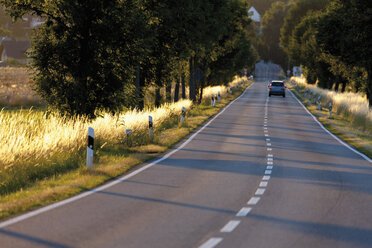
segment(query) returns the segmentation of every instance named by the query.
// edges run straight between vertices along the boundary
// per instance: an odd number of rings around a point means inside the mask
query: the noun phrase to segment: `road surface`
[[[171,155],[155,164],[146,164],[136,168],[141,170],[116,182],[110,187],[104,187],[72,200],[0,223],[0,247],[183,247],[372,247],[372,164],[336,140],[318,125],[293,96],[288,91],[286,99],[280,96],[268,97],[266,82],[255,82],[245,93],[190,140],[175,147]]]

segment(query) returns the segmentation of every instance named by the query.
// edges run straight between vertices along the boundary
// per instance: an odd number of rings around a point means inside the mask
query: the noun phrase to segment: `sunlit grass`
[[[140,111],[134,110],[115,115],[107,113],[101,113],[97,119],[90,121],[84,118],[78,118],[68,119],[57,114],[49,114],[45,112],[32,110],[0,111],[0,157],[1,161],[0,168],[0,194],[13,191],[26,186],[36,180],[47,176],[83,166],[84,156],[84,150],[86,146],[87,132],[89,125],[95,129],[95,151],[99,152],[103,146],[125,143],[125,129],[132,129],[133,133],[131,139],[134,145],[139,145],[149,143],[148,122],[150,114],[154,119],[154,134],[178,122],[183,108],[190,109],[193,103],[187,99],[171,104],[165,104],[161,107],[150,110]]]
[[[319,95],[320,97],[321,104],[323,108],[328,108],[330,101],[332,104],[332,111],[338,114],[351,123],[354,127],[361,128],[367,133],[372,134],[372,111],[369,107],[368,101],[366,96],[360,94],[348,92],[342,93],[324,89],[319,88],[314,85],[310,85],[306,83],[306,79],[297,77],[293,77],[291,80],[294,82],[294,86],[297,91],[301,94],[313,102],[318,99]],[[310,92],[313,93],[310,99]]]
[[[124,173],[132,167],[161,153],[187,135],[195,128],[213,115],[218,113],[219,109],[239,95],[247,84],[242,87],[237,84],[232,94],[227,97],[223,97],[217,107],[211,107],[210,104],[192,106],[190,101],[182,101],[175,104],[168,104],[159,109],[147,110],[140,112],[135,110],[115,115],[104,113],[97,113],[98,118],[90,122],[84,118],[67,119],[55,114],[48,114],[39,110],[4,110],[0,112],[0,119],[7,129],[0,129],[2,151],[0,169],[0,219],[60,200],[97,186],[115,177]],[[96,131],[95,148],[95,159],[94,168],[90,170],[85,169],[85,160],[88,126],[92,126]],[[153,115],[155,136],[153,141],[149,141],[148,126],[148,115]],[[125,141],[125,129],[133,129],[133,143],[129,148]],[[182,125],[179,123],[182,106],[187,108],[186,120]],[[36,158],[31,155],[37,153]],[[28,152],[27,148],[33,150]],[[17,138],[18,134],[22,138]],[[2,163],[8,161],[6,165]]]

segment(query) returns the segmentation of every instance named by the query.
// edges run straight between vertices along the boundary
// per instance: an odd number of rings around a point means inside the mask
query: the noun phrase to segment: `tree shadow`
[[[69,246],[68,246],[58,243],[42,239],[28,235],[17,232],[1,229],[0,230],[0,235],[2,235],[25,241],[30,243],[30,246],[37,245],[41,245],[46,247],[59,248],[73,248]],[[3,247],[4,243],[3,246],[0,238],[0,240],[0,247]],[[12,246],[15,247],[17,246]]]
[[[150,202],[168,205],[171,205],[184,208],[188,208],[200,210],[204,211],[208,211],[227,214],[236,214],[236,210],[223,209],[206,206],[198,205],[187,203],[171,201],[148,197],[139,196],[133,195],[114,192],[104,191],[100,191],[90,190],[93,192],[100,194],[123,198],[128,199],[137,200],[146,202]]]
[[[313,222],[293,220],[275,217],[255,214],[249,214],[248,218],[256,219],[260,221],[270,222],[274,224],[278,224],[281,229],[286,229],[291,231],[308,235],[319,236],[324,238],[342,242],[350,243],[350,247],[360,246],[367,247],[371,247],[372,241],[372,230],[368,229],[353,227],[344,226],[331,224],[326,224]]]

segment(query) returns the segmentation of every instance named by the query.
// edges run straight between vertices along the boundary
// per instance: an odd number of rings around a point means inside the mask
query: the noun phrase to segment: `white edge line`
[[[242,97],[246,92],[254,83],[254,82],[247,87],[241,95],[232,101],[226,106],[208,122],[176,149],[168,153],[161,158],[128,174],[117,179],[115,179],[111,182],[103,185],[99,187],[82,193],[78,195],[72,197],[52,204],[19,216],[0,223],[0,229],[17,223],[38,215],[51,210],[62,206],[78,200],[86,197],[90,195],[104,190],[124,181],[157,164],[161,162],[180,150],[193,140],[196,136],[208,126],[228,108],[236,101]]]
[[[211,238],[203,244],[200,246],[198,247],[201,248],[212,248],[219,244],[219,243],[224,239],[219,237],[214,237],[212,238]]]
[[[290,89],[289,91],[291,94],[297,101],[306,111],[319,125],[320,127],[335,139],[341,144],[348,148],[350,150],[359,155],[366,160],[371,163],[372,163],[372,159],[360,152],[353,148],[349,145],[336,136],[324,127],[322,123],[320,123],[318,119],[307,109],[304,105],[294,94]]]

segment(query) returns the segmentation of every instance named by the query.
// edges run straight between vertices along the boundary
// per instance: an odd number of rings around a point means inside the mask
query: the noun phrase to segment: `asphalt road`
[[[320,127],[288,91],[286,99],[278,95],[268,98],[266,82],[255,82],[244,94],[179,150],[181,143],[173,149],[174,153],[156,164],[144,165],[139,173],[122,179],[113,186],[89,192],[79,199],[75,199],[0,224],[0,247],[194,247],[372,247],[372,164],[340,143]]]

